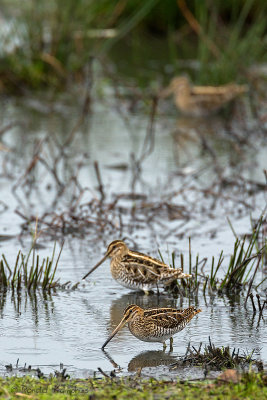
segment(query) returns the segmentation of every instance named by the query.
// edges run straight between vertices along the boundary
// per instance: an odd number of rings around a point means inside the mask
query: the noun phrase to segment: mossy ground
[[[218,380],[209,382],[178,382],[169,381],[169,382],[152,379],[144,380],[140,378],[104,379],[93,379],[81,380],[71,379],[63,382],[58,379],[36,379],[28,377],[19,378],[15,377],[0,379],[0,399],[16,399],[20,398],[31,399],[56,399],[54,400],[81,399],[155,399],[165,398],[172,399],[206,399],[210,398],[217,399],[251,399],[258,400],[267,399],[267,378],[261,374],[248,374],[243,376],[239,383],[223,382]]]

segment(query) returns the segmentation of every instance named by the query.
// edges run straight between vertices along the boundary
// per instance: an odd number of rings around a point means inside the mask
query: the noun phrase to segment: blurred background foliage
[[[154,78],[167,81],[174,75],[186,71],[196,83],[207,84],[219,84],[231,81],[246,81],[249,67],[266,61],[267,29],[267,0],[220,0],[215,2],[211,0],[97,0],[51,0],[47,1],[27,0],[1,0],[0,19],[0,90],[19,92],[22,87],[38,88],[45,87],[63,88],[67,85],[83,81],[92,57],[104,61],[104,65],[112,65],[114,71],[124,78],[136,79],[141,87],[149,87]]]

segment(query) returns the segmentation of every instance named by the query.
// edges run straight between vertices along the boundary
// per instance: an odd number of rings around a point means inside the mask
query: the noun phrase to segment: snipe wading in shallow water
[[[183,310],[180,310],[172,308],[157,308],[145,310],[136,305],[129,305],[125,310],[121,321],[103,345],[102,350],[116,334],[121,329],[128,323],[129,330],[137,339],[147,342],[158,342],[163,343],[163,350],[167,348],[165,341],[170,338],[170,350],[173,351],[173,335],[184,329],[184,328],[191,320],[195,315],[202,311],[202,310],[192,306]]]
[[[126,244],[121,240],[115,240],[109,244],[106,254],[83,278],[84,279],[105,261],[107,257],[111,258],[110,268],[112,276],[117,282],[126,287],[134,290],[139,289],[144,290],[146,294],[151,289],[157,287],[162,284],[166,286],[177,279],[184,278],[190,278],[191,275],[183,273],[182,269],[174,269],[158,260],[138,252],[129,250]]]
[[[240,85],[232,83],[220,86],[195,86],[191,85],[187,77],[180,76],[173,78],[168,87],[162,90],[159,96],[163,98],[173,94],[175,103],[177,107],[183,114],[198,117],[207,116],[218,111],[238,96],[248,91],[247,85]]]

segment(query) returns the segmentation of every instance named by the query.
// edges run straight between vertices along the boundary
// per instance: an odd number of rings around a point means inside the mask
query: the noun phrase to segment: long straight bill
[[[108,338],[105,342],[101,348],[103,351],[105,347],[110,341],[117,333],[120,329],[122,329],[127,322],[126,317],[123,317],[123,318],[119,324]]]
[[[86,279],[89,275],[103,263],[109,255],[111,253],[109,252],[108,252],[89,272],[81,279]]]

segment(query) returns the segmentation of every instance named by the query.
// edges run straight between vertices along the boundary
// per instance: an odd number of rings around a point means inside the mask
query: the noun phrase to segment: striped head
[[[115,240],[110,243],[107,249],[107,251],[106,255],[112,258],[115,257],[119,256],[123,256],[127,254],[129,250],[126,244],[121,240]]]
[[[132,304],[132,305],[127,306],[125,310],[124,309],[124,314],[123,318],[124,318],[126,322],[128,322],[133,319],[136,315],[141,313],[143,310],[142,308],[136,305]]]
[[[84,279],[88,276],[96,269],[109,257],[113,258],[114,257],[119,257],[123,258],[128,252],[129,250],[126,244],[121,240],[115,240],[108,245],[107,251],[103,258],[82,278]]]
[[[188,322],[196,315],[201,312],[203,311],[200,309],[195,308],[197,307],[191,306],[186,309],[182,311],[184,312],[182,313],[184,317],[185,317]]]
[[[123,317],[121,321],[111,334],[104,344],[103,343],[102,349],[102,351],[109,342],[117,333],[120,329],[121,329],[129,322],[138,314],[142,313],[143,309],[140,307],[136,305],[130,305],[124,310],[124,314]]]

